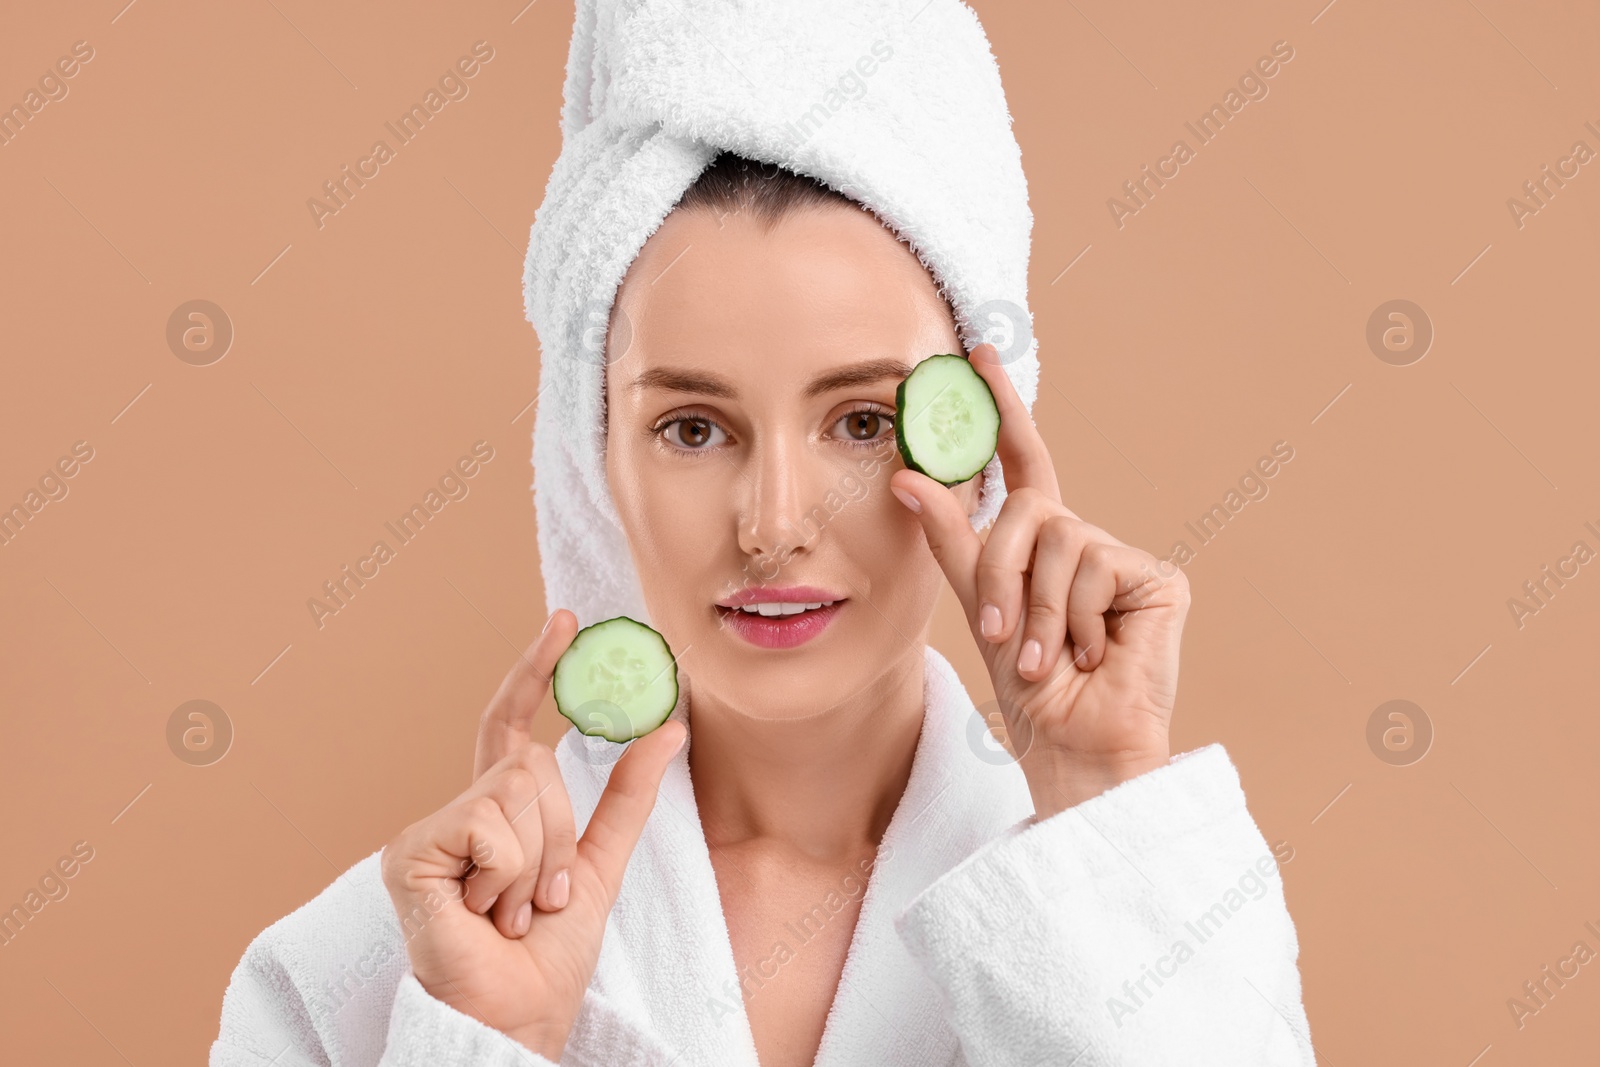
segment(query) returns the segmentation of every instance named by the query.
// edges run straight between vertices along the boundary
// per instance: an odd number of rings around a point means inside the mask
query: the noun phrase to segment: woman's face
[[[644,246],[621,285],[609,337],[628,346],[607,365],[607,473],[653,621],[677,653],[697,692],[764,718],[795,718],[825,710],[864,694],[887,675],[921,663],[927,628],[944,580],[915,518],[890,492],[887,478],[903,465],[894,446],[895,386],[914,364],[932,353],[963,353],[949,309],[916,256],[868,212],[846,204],[786,216],[770,233],[747,211],[719,218],[706,211],[674,211]],[[782,618],[745,614],[728,604],[784,602],[836,604]],[[971,514],[976,507],[981,476],[954,488]]]

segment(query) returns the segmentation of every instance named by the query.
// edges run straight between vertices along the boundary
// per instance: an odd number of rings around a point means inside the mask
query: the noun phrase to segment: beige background
[[[467,784],[476,714],[543,619],[529,463],[538,349],[518,292],[525,237],[554,156],[571,4],[347,5],[108,0],[7,10],[0,34],[0,103],[17,102],[77,40],[95,55],[0,153],[4,386],[0,393],[0,505],[10,507],[80,440],[95,454],[1,553],[0,905],[16,904],[77,841],[95,855],[0,956],[0,1024],[8,1063],[202,1063],[230,972],[251,937]],[[1032,288],[1045,380],[1037,408],[1074,510],[1160,556],[1181,538],[1196,550],[1175,746],[1226,743],[1265,835],[1294,849],[1284,871],[1316,1046],[1325,1064],[1571,1064],[1594,1061],[1600,965],[1588,965],[1519,1030],[1506,1001],[1600,926],[1600,862],[1593,842],[1600,565],[1587,565],[1519,628],[1506,602],[1581,541],[1600,551],[1594,322],[1600,163],[1589,163],[1519,228],[1506,202],[1580,140],[1600,152],[1599,18],[1591,4],[1493,0],[1123,5],[980,0],[1010,99],[1036,212]],[[305,604],[480,439],[496,450],[470,489],[319,630]],[[495,50],[469,88],[319,230],[305,204],[480,39]],[[1170,145],[1280,39],[1295,57],[1121,229],[1106,202]],[[216,702],[237,732],[225,759],[201,768],[176,759],[165,734],[174,709],[195,698]],[[1369,316],[1395,298],[1416,302],[1437,332],[1426,357],[1406,367],[1380,361],[1365,340]],[[192,367],[167,347],[168,316],[194,298],[220,304],[237,334],[219,363]],[[1419,704],[1435,734],[1422,761],[1391,766],[1368,748],[1368,717],[1392,698]],[[1281,440],[1295,455],[1207,546],[1185,531]],[[951,596],[937,634],[980,703],[990,689]],[[548,739],[565,723],[544,708]]]

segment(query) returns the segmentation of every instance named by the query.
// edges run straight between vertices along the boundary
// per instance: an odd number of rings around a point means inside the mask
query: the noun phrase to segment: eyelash
[[[721,426],[713,417],[703,411],[692,409],[681,409],[669,413],[650,427],[650,432],[660,438],[666,429],[678,422],[699,421]],[[844,414],[838,422],[857,414],[873,414],[888,420],[890,433],[893,433],[895,413],[893,409],[867,400]],[[848,447],[861,448],[881,446],[884,437],[880,436],[865,440],[846,438],[842,439]],[[708,446],[688,447],[666,442],[675,451],[689,453],[709,450]]]

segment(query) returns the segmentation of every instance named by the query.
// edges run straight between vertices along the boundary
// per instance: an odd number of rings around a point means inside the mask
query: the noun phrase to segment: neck
[[[688,757],[696,801],[708,844],[714,848],[772,846],[823,862],[854,859],[879,845],[908,782],[924,716],[924,660],[921,645],[914,647],[869,688],[836,705],[800,719],[769,720],[755,717],[745,708],[690,688],[692,734]]]

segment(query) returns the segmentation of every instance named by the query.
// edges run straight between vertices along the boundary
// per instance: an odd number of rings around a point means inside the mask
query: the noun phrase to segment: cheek
[[[636,557],[654,562],[647,572],[641,568],[641,579],[658,576],[689,555],[711,549],[711,533],[726,523],[713,502],[722,499],[724,488],[715,483],[716,471],[663,471],[652,465],[647,455],[617,455],[610,465],[613,498]]]
[[[899,632],[912,636],[935,607],[944,581],[942,571],[928,548],[919,520],[894,497],[885,478],[858,504],[852,506],[856,514],[837,524],[840,535],[845,539],[843,547],[870,582],[871,607],[861,618],[869,625],[880,627],[897,643],[902,641]],[[886,615],[895,625],[890,627],[885,621]]]
[[[615,448],[614,441],[608,443],[608,480],[647,607],[658,627],[669,639],[683,645],[696,639],[692,630],[712,618],[710,603],[721,588],[740,576],[729,571],[739,563],[735,531],[726,507],[732,489],[727,478],[737,476],[730,464],[707,464],[666,467],[641,446]]]

